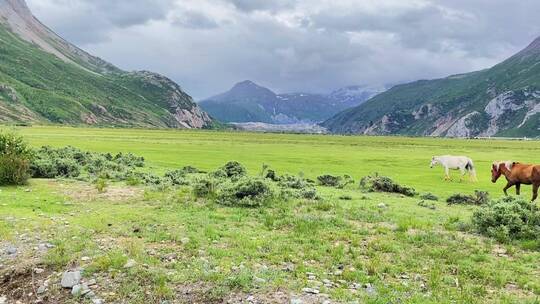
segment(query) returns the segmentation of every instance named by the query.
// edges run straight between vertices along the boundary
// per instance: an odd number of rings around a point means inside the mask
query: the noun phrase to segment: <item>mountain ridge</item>
[[[126,72],[66,41],[34,17],[24,0],[0,0],[0,49],[0,110],[0,122],[31,123],[51,123],[176,128],[210,128],[214,123],[210,116],[199,108],[192,98],[177,84],[167,77],[147,71]]]
[[[288,124],[300,124],[321,122],[340,111],[363,102],[380,92],[374,89],[360,86],[351,86],[336,90],[328,94],[296,93],[283,93],[279,94],[250,80],[244,80],[233,85],[231,89],[225,92],[203,100],[199,102],[200,106],[214,117],[224,122],[245,123]],[[355,90],[359,92],[355,95]]]
[[[364,104],[340,113],[320,124],[334,133],[380,135],[394,134],[401,135],[461,137],[482,136],[518,136],[539,137],[540,130],[540,38],[537,38],[523,50],[491,68],[479,71],[448,76],[444,78],[429,80],[421,80],[396,86],[386,92],[376,96]]]

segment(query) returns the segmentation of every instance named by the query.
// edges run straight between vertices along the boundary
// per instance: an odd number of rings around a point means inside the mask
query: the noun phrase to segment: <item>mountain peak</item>
[[[260,88],[264,88],[250,80],[244,80],[246,81],[239,82],[234,85],[232,89],[251,89],[256,88],[254,89]]]
[[[529,51],[540,52],[540,37],[539,35],[525,50],[525,51]]]

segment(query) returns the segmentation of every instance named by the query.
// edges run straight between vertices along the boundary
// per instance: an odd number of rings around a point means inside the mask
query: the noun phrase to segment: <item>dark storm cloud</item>
[[[373,85],[439,77],[488,67],[504,59],[525,46],[540,34],[540,24],[537,20],[537,13],[540,9],[540,0],[478,0],[274,0],[98,0],[28,0],[31,7],[44,22],[62,35],[86,49],[126,69],[151,69],[172,77],[197,98],[210,96],[227,89],[238,80],[251,79],[278,91],[304,91],[323,92],[337,87],[354,84],[369,84]]]

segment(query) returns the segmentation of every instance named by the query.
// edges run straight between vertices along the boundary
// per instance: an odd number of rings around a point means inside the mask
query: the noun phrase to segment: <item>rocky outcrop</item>
[[[450,127],[446,133],[447,137],[470,137],[474,135],[473,130],[471,130],[470,126],[471,122],[474,118],[476,116],[480,115],[480,113],[475,111],[475,112],[470,113],[462,117],[458,120]]]

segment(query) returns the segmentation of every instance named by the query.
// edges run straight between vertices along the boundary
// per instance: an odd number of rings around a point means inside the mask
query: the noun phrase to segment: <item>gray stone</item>
[[[369,283],[367,284],[366,285],[366,290],[365,288],[366,293],[370,296],[376,296],[377,294],[377,292],[374,286],[373,286]]]
[[[7,304],[7,297],[5,296],[0,296],[0,304]]]
[[[78,285],[74,285],[72,288],[71,294],[74,296],[78,296],[82,295],[82,291],[83,289],[82,285],[76,284]]]
[[[135,267],[137,263],[136,262],[135,260],[131,259],[129,259],[124,266],[124,268],[131,268]]]
[[[92,304],[104,304],[104,301],[103,300],[98,298],[94,298],[93,300],[92,298]]]
[[[9,255],[13,255],[17,254],[18,251],[16,247],[10,246],[8,246],[6,250],[6,253]]]
[[[294,298],[290,300],[290,304],[301,304],[305,303],[300,299]]]
[[[81,278],[81,272],[79,271],[68,271],[63,274],[61,282],[61,286],[64,288],[72,288],[80,282]]]
[[[312,294],[318,294],[321,292],[317,289],[313,288],[304,288],[301,290],[305,293]]]
[[[38,291],[36,291],[38,295],[44,294],[46,292],[46,288],[45,286],[41,286],[36,290]]]

